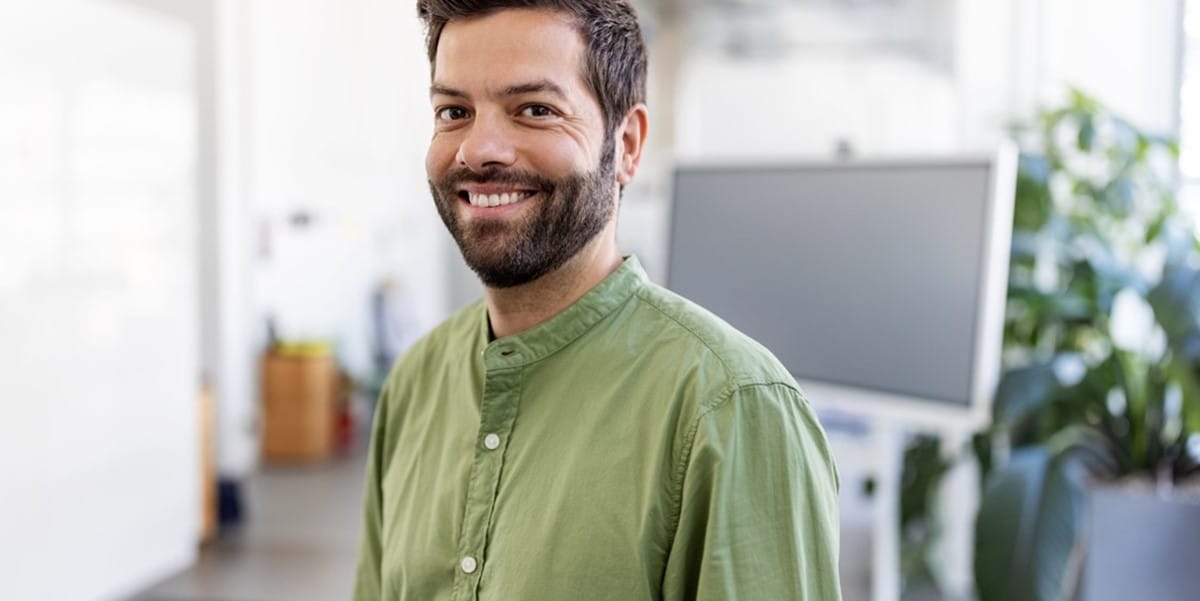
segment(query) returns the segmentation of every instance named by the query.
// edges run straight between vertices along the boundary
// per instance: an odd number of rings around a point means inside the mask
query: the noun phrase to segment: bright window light
[[[1182,176],[1191,187],[1200,186],[1200,0],[1188,0],[1186,4],[1183,70],[1180,94],[1180,132],[1181,156],[1180,167]]]

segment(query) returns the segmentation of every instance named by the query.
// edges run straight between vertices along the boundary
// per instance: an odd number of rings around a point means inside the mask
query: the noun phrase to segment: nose
[[[511,131],[502,117],[491,114],[477,114],[470,126],[458,149],[456,160],[458,164],[475,172],[481,172],[489,168],[510,166],[516,161],[516,152],[511,136]]]

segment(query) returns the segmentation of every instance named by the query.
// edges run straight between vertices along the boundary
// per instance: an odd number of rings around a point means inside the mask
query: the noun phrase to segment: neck
[[[615,241],[614,228],[610,225],[581,251],[557,269],[531,282],[510,288],[486,288],[485,293],[489,319],[493,334],[497,338],[518,334],[541,324],[568,307],[621,266],[622,259]]]

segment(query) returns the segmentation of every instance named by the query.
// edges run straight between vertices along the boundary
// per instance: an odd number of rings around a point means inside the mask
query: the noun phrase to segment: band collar
[[[482,334],[479,338],[485,366],[489,370],[517,367],[538,361],[557,352],[588,331],[632,297],[649,280],[636,256],[628,256],[616,270],[572,304],[548,320],[530,329],[518,334],[501,338],[488,343],[488,320],[485,303],[480,314]]]

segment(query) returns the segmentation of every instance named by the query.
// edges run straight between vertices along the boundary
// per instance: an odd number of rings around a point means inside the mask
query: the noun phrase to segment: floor
[[[160,583],[128,601],[325,601],[350,598],[356,560],[362,487],[363,457],[349,457],[317,467],[266,468],[248,481],[245,490],[245,525],[238,531],[225,534],[216,542],[203,548],[197,562],[191,568]]]
[[[364,458],[356,455],[313,468],[267,468],[248,480],[245,490],[245,524],[240,531],[223,535],[219,541],[203,548],[195,565],[126,601],[326,601],[350,598],[356,560]],[[864,601],[869,598],[870,501],[858,494],[862,483],[852,475],[852,460],[842,467],[842,516],[841,573],[844,601]],[[856,441],[834,439],[835,454],[844,456]]]

